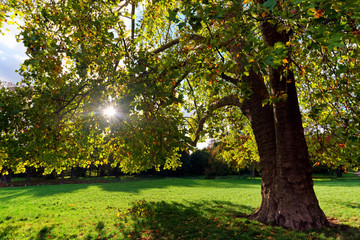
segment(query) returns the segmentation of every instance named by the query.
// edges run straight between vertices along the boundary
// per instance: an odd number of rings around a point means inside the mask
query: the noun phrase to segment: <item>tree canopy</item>
[[[359,147],[359,100],[360,96],[359,73],[359,1],[345,1],[303,0],[281,1],[272,0],[218,1],[207,0],[199,1],[106,1],[78,0],[50,1],[46,0],[28,1],[11,0],[4,9],[8,12],[21,13],[23,23],[19,37],[26,47],[28,58],[19,71],[23,78],[21,85],[14,91],[1,90],[1,113],[2,123],[0,163],[3,172],[12,169],[22,171],[26,166],[45,167],[49,173],[54,169],[60,171],[71,166],[85,166],[92,162],[119,164],[124,172],[139,172],[153,167],[171,169],[179,166],[179,151],[190,147],[206,137],[236,139],[248,132],[242,129],[251,126],[258,149],[263,179],[263,205],[253,218],[260,221],[300,229],[327,225],[312,189],[311,169],[301,116],[309,139],[319,136],[333,138],[340,150],[338,155],[345,154],[351,158],[345,161],[357,166],[358,160],[350,154]],[[297,198],[305,199],[308,208],[320,209],[309,213],[309,219],[294,219],[291,210],[282,216],[270,213]],[[283,202],[280,196],[284,189],[293,189],[293,197]],[[104,108],[113,106],[118,114],[111,118],[104,116]],[[315,149],[322,161],[327,161],[325,154]],[[276,181],[285,188],[279,190]],[[276,200],[266,203],[266,198]],[[3,13],[1,20],[7,19]]]

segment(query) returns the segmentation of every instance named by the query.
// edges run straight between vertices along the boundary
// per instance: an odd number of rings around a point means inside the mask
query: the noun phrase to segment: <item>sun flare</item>
[[[110,117],[111,117],[115,116],[117,112],[116,113],[116,109],[110,106],[110,107],[107,108],[103,111],[105,116]]]

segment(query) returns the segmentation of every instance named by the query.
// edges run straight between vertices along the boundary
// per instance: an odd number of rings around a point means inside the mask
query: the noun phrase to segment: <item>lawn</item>
[[[321,178],[315,179],[315,190],[322,208],[333,223],[339,223],[333,228],[324,229],[304,233],[276,227],[270,227],[245,219],[246,215],[252,213],[260,204],[260,180],[241,179],[235,176],[221,179],[185,178],[147,178],[107,183],[79,184],[47,185],[24,187],[0,188],[0,239],[278,239],[360,239],[360,178],[351,177],[349,174],[342,179],[333,179]]]

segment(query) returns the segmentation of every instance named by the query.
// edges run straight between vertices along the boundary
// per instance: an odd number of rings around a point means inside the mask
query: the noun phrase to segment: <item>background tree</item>
[[[26,116],[22,110],[27,106],[27,99],[23,96],[24,93],[21,88],[14,86],[7,87],[3,85],[0,90],[0,128],[1,132],[0,137],[0,170],[1,176],[4,176],[3,181],[11,181],[11,172],[21,172],[25,171],[25,161],[28,160],[28,152],[25,150],[29,140],[26,133],[30,125],[26,118]]]
[[[192,174],[196,174],[201,175],[199,174],[204,174],[206,170],[209,166],[210,153],[209,152],[207,149],[201,149],[203,150],[198,150],[191,154],[190,157],[191,170],[190,173]]]
[[[221,154],[222,158],[226,159],[229,164],[235,166],[238,171],[246,167],[250,169],[251,177],[255,177],[255,173],[256,169],[259,169],[259,163],[260,159],[254,135],[253,135],[250,124],[246,123],[241,131],[233,128],[226,137],[221,141],[224,142],[224,148]]]
[[[134,1],[78,1],[68,0],[55,3],[46,1],[28,2],[17,6],[24,14],[24,24],[21,35],[29,57],[25,62],[20,72],[32,93],[27,109],[32,128],[28,136],[39,145],[30,153],[50,168],[63,169],[63,160],[74,166],[77,159],[84,164],[90,164],[93,155],[98,153],[98,159],[105,161],[111,155],[124,172],[137,172],[154,167],[173,168],[179,166],[179,149],[217,132],[224,132],[228,123],[241,128],[231,116],[237,117],[241,112],[250,122],[258,148],[262,175],[262,202],[260,208],[250,218],[266,223],[298,229],[316,228],[328,225],[328,221],[319,206],[313,188],[310,163],[296,90],[307,80],[306,69],[315,69],[310,76],[327,86],[338,81],[338,76],[331,73],[331,66],[321,60],[324,52],[331,56],[331,61],[338,62],[345,56],[349,57],[343,64],[358,66],[358,59],[350,57],[358,55],[359,6],[354,0],[336,3],[325,1],[278,1],[274,0],[236,1],[149,1],[141,3]],[[107,120],[102,117],[102,109],[109,105],[118,108],[121,117]],[[358,78],[358,72],[352,71],[345,77],[353,82]],[[134,15],[136,6],[143,10],[138,19]],[[328,72],[326,81],[318,80],[323,72]],[[193,113],[192,117],[184,118],[183,110]],[[335,70],[339,70],[339,78],[344,69],[336,65]],[[127,26],[124,17],[131,19]],[[71,155],[71,149],[77,149],[75,153]],[[354,84],[355,92],[360,89]]]
[[[342,35],[345,31],[354,37],[359,35],[358,31],[355,27],[355,23],[350,19],[349,25],[338,26],[334,35],[325,43],[323,37],[317,36],[310,44],[316,48],[319,48],[318,42],[324,42],[320,52],[310,48],[305,50],[308,54],[298,55],[299,61],[308,61],[312,63],[307,66],[297,65],[301,82],[299,94],[302,98],[301,106],[307,110],[303,111],[304,124],[312,158],[314,164],[318,163],[327,166],[331,175],[333,169],[344,167],[351,169],[356,169],[359,165],[359,160],[357,155],[359,144],[359,96],[359,78],[357,74],[359,70],[359,63],[354,56],[358,55],[358,41],[354,39],[354,45],[346,41],[342,41]],[[347,17],[343,16],[343,20]],[[325,34],[329,34],[328,30]]]
[[[222,152],[224,151],[224,145],[221,141],[216,143],[214,142],[207,148],[209,152],[209,165],[206,170],[206,174],[207,178],[214,178],[217,176],[225,176],[231,174],[233,169],[230,167],[232,167],[227,160],[227,159],[222,156]]]

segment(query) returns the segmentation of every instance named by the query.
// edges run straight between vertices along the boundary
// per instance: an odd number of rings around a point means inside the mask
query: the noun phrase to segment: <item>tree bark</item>
[[[283,100],[275,101],[272,106],[273,113],[272,120],[269,115],[266,117],[268,124],[260,123],[254,123],[253,126],[261,125],[253,128],[259,149],[262,172],[262,202],[260,208],[249,218],[268,224],[282,226],[300,230],[305,230],[315,228],[320,228],[329,224],[323,212],[319,206],[313,187],[312,172],[300,114],[295,84],[291,73],[292,79],[287,79],[280,80],[282,69],[271,69],[270,77],[273,94],[277,94],[278,89],[281,93],[284,85],[288,98]],[[271,128],[273,134],[268,137]],[[272,122],[274,126],[270,126],[269,122]],[[264,144],[270,147],[263,147]],[[265,141],[264,136],[268,136]],[[273,144],[268,143],[273,140]]]
[[[271,95],[278,98],[273,103],[262,106],[263,100],[267,99],[268,95],[263,93],[266,89],[263,79],[252,72],[250,83],[252,94],[241,109],[250,120],[257,144],[260,157],[260,164],[262,172],[262,202],[260,208],[249,218],[268,224],[282,226],[294,229],[303,230],[328,226],[329,223],[319,205],[313,188],[312,171],[301,118],[294,77],[288,66],[281,66],[275,69],[269,66]],[[263,37],[266,43],[272,47],[278,41],[285,43],[290,39],[286,32],[277,32],[277,26],[265,21],[262,26]]]
[[[75,179],[75,169],[73,166],[71,169],[71,178],[70,176],[71,180]]]
[[[61,182],[62,184],[65,178],[65,172],[66,171],[62,170],[61,175]]]
[[[335,172],[337,177],[342,177],[342,171],[343,173],[342,166],[341,166],[337,167],[337,168]]]
[[[8,170],[8,174],[6,175],[2,174],[1,179],[2,182],[5,183],[11,183],[11,170]]]
[[[30,167],[26,167],[26,178],[27,182],[30,182],[31,180],[31,168]]]

